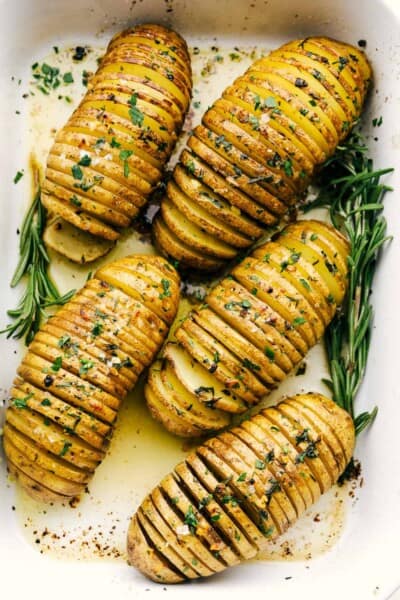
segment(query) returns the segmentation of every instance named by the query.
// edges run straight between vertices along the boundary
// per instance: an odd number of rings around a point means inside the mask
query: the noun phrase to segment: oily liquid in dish
[[[30,498],[17,487],[15,507],[16,515],[25,538],[40,552],[56,559],[76,561],[111,560],[126,561],[126,533],[131,515],[146,494],[190,449],[186,442],[169,434],[151,418],[145,405],[142,382],[124,401],[108,455],[98,469],[88,491],[76,506],[43,506]],[[94,72],[103,49],[90,47],[81,61],[73,60],[74,48],[59,48],[40,60],[39,66],[44,63],[60,69],[60,74],[71,73],[59,88],[47,94],[41,92],[35,80],[21,84],[34,93],[26,101],[28,140],[27,141],[36,161],[43,166],[57,128],[63,124],[85,90],[82,81],[83,72]],[[344,525],[349,486],[335,486],[298,522],[283,536],[270,546],[269,552],[260,556],[258,560],[305,560],[316,556],[330,549],[339,538]],[[252,48],[220,48],[216,42],[212,47],[191,48],[193,75],[193,100],[184,129],[187,134],[193,126],[200,122],[201,116],[208,106],[234,78],[241,74],[255,58],[261,55],[261,50]],[[323,347],[320,343],[307,355],[305,373],[291,376],[268,399],[268,404],[272,404],[282,396],[311,390],[328,393],[321,379],[329,376]],[[93,267],[74,265],[58,255],[52,255],[51,272],[61,292],[80,287]],[[155,253],[148,236],[133,230],[125,232],[115,248],[101,262],[106,262],[131,253]],[[171,162],[172,166],[187,138],[184,134],[179,141]],[[190,307],[190,302],[182,302],[177,322]],[[324,216],[320,213],[311,215],[319,218]]]

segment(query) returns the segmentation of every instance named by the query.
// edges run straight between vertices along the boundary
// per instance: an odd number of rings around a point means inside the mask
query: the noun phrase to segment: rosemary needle
[[[14,321],[7,326],[1,333],[18,339],[25,337],[25,343],[29,344],[38,330],[42,319],[45,315],[45,307],[64,304],[73,296],[75,289],[61,297],[48,272],[48,268],[50,261],[42,237],[46,219],[45,210],[40,199],[40,192],[37,192],[31,206],[25,215],[20,234],[19,254],[20,258],[11,282],[11,287],[16,287],[25,275],[27,279],[26,288],[16,308],[6,312]]]
[[[326,162],[320,176],[320,190],[316,199],[305,206],[305,211],[318,207],[325,207],[329,209],[332,222],[335,227],[345,232],[350,243],[350,252],[348,260],[349,272],[349,286],[346,303],[327,329],[325,337],[331,378],[327,383],[331,389],[334,401],[348,411],[353,418],[357,435],[374,420],[377,413],[377,406],[370,412],[364,412],[356,415],[354,406],[355,398],[364,376],[368,358],[372,326],[373,312],[370,298],[379,252],[388,239],[386,235],[386,221],[382,213],[384,193],[392,189],[380,181],[383,176],[394,170],[390,168],[374,170],[372,161],[368,156],[368,148],[360,133],[353,133],[345,144],[339,147],[333,157]]]

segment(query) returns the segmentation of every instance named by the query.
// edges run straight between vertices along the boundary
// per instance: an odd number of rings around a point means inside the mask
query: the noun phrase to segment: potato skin
[[[329,38],[311,37],[290,42],[253,63],[246,72],[232,83],[205,113],[199,126],[195,127],[175,169],[153,227],[154,241],[163,253],[178,262],[182,270],[217,271],[240,252],[249,247],[270,227],[278,223],[295,203],[304,197],[307,187],[317,170],[349,133],[359,118],[371,79],[371,68],[365,55],[357,48]],[[175,214],[171,215],[171,205],[175,205]]]
[[[90,262],[103,255],[118,239],[121,229],[129,226],[161,178],[164,166],[172,153],[190,102],[192,85],[190,60],[186,43],[178,34],[161,26],[150,24],[144,24],[126,30],[116,35],[110,42],[97,71],[90,82],[86,93],[66,124],[59,130],[49,154],[42,189],[42,202],[51,215],[70,225],[64,228],[63,234],[53,227],[45,237],[47,245],[76,262]],[[65,242],[72,227],[81,231],[79,252],[72,251]],[[71,247],[75,236],[71,234]]]
[[[33,497],[44,502],[51,502],[57,499],[67,501],[83,493],[107,450],[122,399],[134,386],[141,372],[152,362],[165,338],[176,313],[179,300],[179,277],[171,265],[161,257],[135,255],[118,260],[101,267],[78,293],[40,328],[29,347],[18,369],[7,408],[3,442],[10,472]]]
[[[285,399],[276,406],[265,409],[240,425],[207,441],[187,456],[145,499],[132,517],[127,536],[128,557],[130,564],[154,581],[165,584],[176,583],[212,575],[246,560],[253,558],[293,524],[322,494],[335,484],[348,462],[354,449],[355,437],[354,426],[350,415],[329,399],[319,394],[309,393]],[[320,415],[318,422],[311,415]]]
[[[230,415],[243,413],[276,388],[296,367],[321,337],[344,298],[347,286],[347,265],[348,243],[338,231],[328,224],[314,220],[301,220],[286,227],[270,241],[259,246],[231,270],[230,274],[216,284],[201,304],[192,310],[174,331],[174,340],[167,342],[163,349],[160,362],[151,367],[145,389],[146,400],[153,417],[174,434],[184,437],[195,437],[217,431],[229,423]]]

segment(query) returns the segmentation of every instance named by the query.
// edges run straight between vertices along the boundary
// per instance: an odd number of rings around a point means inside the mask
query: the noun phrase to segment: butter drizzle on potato
[[[167,191],[153,225],[154,239],[160,249],[186,269],[215,272],[244,249],[248,248],[270,227],[277,224],[305,194],[307,187],[316,171],[346,137],[358,119],[370,84],[371,70],[365,55],[357,48],[328,38],[312,37],[290,42],[258,60],[222,94],[204,114],[201,124],[195,127],[167,186]]]
[[[56,219],[56,228],[51,224],[45,235],[46,244],[72,260],[80,262],[89,262],[107,252],[119,237],[121,228],[127,228],[146,202],[151,192],[161,179],[164,166],[171,154],[181,129],[190,102],[192,85],[190,59],[185,41],[176,33],[159,25],[143,24],[126,30],[114,36],[109,45],[97,71],[89,83],[87,92],[66,124],[58,132],[48,157],[42,192],[42,203]],[[70,235],[71,225],[84,233],[80,238],[82,249],[80,254],[72,249],[58,232],[63,229],[65,221],[69,224],[64,235]]]
[[[42,501],[68,500],[83,493],[107,450],[122,399],[134,386],[140,374],[151,362],[161,346],[176,313],[179,299],[179,279],[173,267],[165,260],[159,257],[136,255],[117,260],[102,267],[71,300],[43,325],[32,341],[18,369],[7,408],[3,442],[9,469],[32,496]]]
[[[167,342],[158,361],[150,368],[145,394],[152,415],[174,434],[186,437],[194,437],[218,430],[229,424],[232,415],[242,413],[256,405],[282,381],[303,359],[309,349],[319,341],[346,293],[348,244],[345,238],[330,225],[314,220],[302,220],[287,226],[279,235],[255,249],[252,254],[245,258],[224,278],[214,286],[202,304],[192,310],[174,331],[174,340]]]
[[[215,574],[254,557],[287,529],[325,492],[336,483],[352,456],[355,441],[354,426],[350,415],[331,400],[319,394],[300,394],[281,402],[275,407],[267,408],[240,425],[209,440],[192,452],[147,496],[131,519],[127,539],[129,563],[153,580],[160,583],[177,583]]]

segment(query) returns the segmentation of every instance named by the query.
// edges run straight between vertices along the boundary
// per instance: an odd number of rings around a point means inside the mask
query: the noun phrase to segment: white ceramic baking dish
[[[85,499],[78,508],[59,511],[41,509],[21,498],[7,478],[4,460],[0,466],[0,597],[36,597],[42,600],[91,597],[100,600],[167,596],[196,598],[261,594],[279,600],[298,598],[310,600],[344,597],[354,600],[388,599],[400,584],[398,541],[400,537],[400,454],[397,447],[400,416],[398,369],[400,326],[399,298],[400,224],[397,199],[400,168],[400,1],[358,0],[217,0],[1,0],[0,5],[0,174],[2,197],[0,219],[1,326],[6,323],[5,310],[15,305],[21,290],[11,291],[8,286],[16,262],[18,238],[16,232],[31,194],[28,172],[28,158],[33,138],[40,147],[40,131],[32,131],[32,113],[22,95],[26,92],[32,63],[45,57],[54,46],[104,45],[115,31],[135,22],[152,21],[170,25],[184,35],[191,46],[229,48],[270,48],[297,36],[324,34],[355,43],[365,39],[376,79],[363,122],[377,166],[398,167],[388,181],[396,190],[385,198],[389,233],[395,237],[382,255],[374,290],[375,323],[367,375],[357,401],[359,411],[379,405],[379,414],[372,428],[359,439],[356,454],[362,465],[362,487],[338,496],[331,495],[328,509],[323,504],[317,509],[330,520],[330,531],[313,526],[313,510],[288,541],[303,546],[296,560],[279,560],[253,562],[201,583],[169,588],[150,583],[126,564],[124,557],[83,553],[84,540],[107,547],[102,541],[114,527],[121,536],[141,496],[183,455],[181,444],[157,428],[157,442],[144,407],[124,409],[119,430],[111,449],[115,457],[107,459],[98,472],[91,499]],[[23,349],[21,344],[0,337],[0,400],[5,399]],[[312,353],[306,379],[289,381],[281,392],[319,387],[324,368],[321,348]],[[79,286],[87,271],[56,262],[54,274],[61,287]],[[61,124],[70,108],[63,105],[58,116],[42,114],[43,137],[48,136],[50,127]],[[204,97],[213,100],[223,88],[223,76],[213,78],[203,90]],[[319,536],[334,536],[327,552],[316,551]],[[42,542],[46,521],[51,535],[65,537],[53,545]],[[17,186],[13,183],[14,173],[23,168],[26,175]],[[372,127],[372,119],[382,116],[381,127]],[[128,242],[119,252],[131,249]],[[140,390],[134,400],[140,403]],[[311,547],[312,559],[306,556]],[[143,244],[143,251],[152,251]]]

